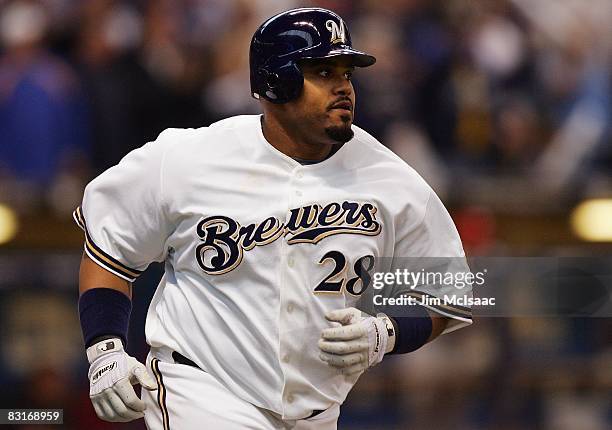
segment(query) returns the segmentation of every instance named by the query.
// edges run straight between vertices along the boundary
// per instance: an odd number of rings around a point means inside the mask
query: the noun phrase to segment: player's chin
[[[349,142],[353,137],[354,133],[351,127],[351,122],[345,123],[330,125],[325,128],[325,132],[328,137],[333,141],[331,142],[339,144]]]

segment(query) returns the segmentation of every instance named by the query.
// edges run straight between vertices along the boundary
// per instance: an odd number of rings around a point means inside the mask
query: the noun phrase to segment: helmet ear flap
[[[257,73],[259,77],[258,81],[262,84],[262,96],[269,101],[276,104],[285,103],[297,97],[301,91],[303,84],[303,76],[301,70],[293,61],[280,67],[276,68],[276,72],[269,71],[269,67],[263,67],[259,68]]]
[[[279,103],[277,93],[280,82],[280,78],[278,74],[269,70],[265,67],[260,67],[257,71],[257,80],[259,83],[259,88],[260,96],[262,96],[266,99],[274,103]]]
[[[277,73],[270,72],[266,70],[265,71],[266,75],[265,80],[265,82],[268,88],[272,90],[276,88],[279,84],[280,83],[280,79]]]

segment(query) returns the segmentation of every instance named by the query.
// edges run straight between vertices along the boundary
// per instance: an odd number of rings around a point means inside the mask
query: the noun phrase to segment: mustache
[[[337,99],[329,105],[328,106],[328,110],[331,110],[335,108],[348,108],[352,113],[353,109],[353,104],[352,100],[348,97],[342,97],[338,99]]]

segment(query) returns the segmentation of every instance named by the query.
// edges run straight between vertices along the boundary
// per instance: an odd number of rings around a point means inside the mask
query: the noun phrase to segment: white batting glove
[[[391,340],[387,329],[389,323],[385,320],[386,316],[380,317],[373,317],[363,313],[355,308],[348,308],[332,311],[326,314],[326,319],[333,323],[334,327],[323,330],[318,344],[321,351],[320,358],[328,364],[341,370],[343,374],[349,375],[363,371],[370,367],[375,365],[382,361],[384,354],[392,350],[394,343],[394,336]]]
[[[132,385],[138,383],[147,390],[154,390],[158,387],[155,381],[147,371],[145,366],[124,351],[121,339],[113,338],[96,343],[87,349],[87,354],[90,365],[88,375],[90,383],[90,397],[97,416],[103,420],[113,422],[125,422],[144,417],[145,404],[136,394]]]

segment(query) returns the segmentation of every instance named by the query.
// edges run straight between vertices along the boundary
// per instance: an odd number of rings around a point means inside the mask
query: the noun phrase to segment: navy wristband
[[[126,295],[119,291],[107,288],[94,288],[83,293],[79,299],[79,313],[85,346],[88,347],[92,345],[96,339],[102,336],[115,336],[120,338],[125,346],[126,345],[130,314],[132,305],[130,300]]]
[[[410,307],[410,316],[394,317],[390,318],[395,327],[395,344],[393,350],[388,354],[401,354],[415,351],[427,343],[432,331],[432,321],[427,309],[422,306],[416,305]]]

